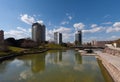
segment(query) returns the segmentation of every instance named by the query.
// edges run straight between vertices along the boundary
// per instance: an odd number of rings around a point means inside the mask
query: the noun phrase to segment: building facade
[[[56,32],[54,34],[54,40],[55,44],[62,44],[62,33]]]
[[[3,44],[4,42],[4,31],[2,30],[0,30],[0,44]]]
[[[91,45],[94,46],[101,47],[105,47],[105,44],[111,44],[115,41],[95,41],[95,40],[91,42]]]
[[[34,23],[32,26],[32,40],[38,43],[39,44],[43,42],[45,42],[45,25],[40,24],[38,23]]]
[[[75,45],[79,46],[82,45],[82,31],[78,31],[75,35]]]
[[[8,49],[7,48],[4,44],[4,31],[2,30],[0,30],[0,51],[4,51]]]

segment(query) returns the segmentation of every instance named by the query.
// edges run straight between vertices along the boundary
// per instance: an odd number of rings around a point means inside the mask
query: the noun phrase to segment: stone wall
[[[114,49],[112,49],[108,47],[107,46],[104,50],[104,52],[110,54],[111,55],[120,56],[120,50]]]

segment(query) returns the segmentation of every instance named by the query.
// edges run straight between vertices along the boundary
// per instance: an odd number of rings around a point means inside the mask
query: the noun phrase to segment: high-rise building
[[[61,44],[62,42],[62,33],[56,32],[54,34],[54,42],[57,44]]]
[[[2,30],[0,30],[0,51],[4,51],[8,49],[7,48],[4,44],[4,31]]]
[[[0,30],[0,44],[3,44],[4,42],[4,31],[2,30]]]
[[[75,34],[75,44],[78,46],[82,45],[82,31],[81,30],[79,31]]]
[[[44,25],[37,23],[33,23],[32,28],[32,40],[38,43],[39,45],[40,43],[45,41],[45,25]]]

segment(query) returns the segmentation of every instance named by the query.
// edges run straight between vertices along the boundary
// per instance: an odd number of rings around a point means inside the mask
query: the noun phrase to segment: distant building
[[[8,49],[7,48],[4,43],[4,31],[2,30],[0,30],[0,51],[4,51]]]
[[[82,31],[78,31],[75,35],[75,45],[79,46],[82,45]]]
[[[0,44],[3,44],[4,42],[4,31],[2,30],[0,30]]]
[[[40,43],[45,41],[45,25],[40,24],[38,23],[34,23],[32,26],[32,40],[38,43],[39,45]]]
[[[54,42],[57,44],[61,44],[62,42],[62,33],[56,32],[54,34]]]
[[[92,41],[91,45],[93,46],[104,47],[105,47],[105,44],[111,44],[115,41]]]

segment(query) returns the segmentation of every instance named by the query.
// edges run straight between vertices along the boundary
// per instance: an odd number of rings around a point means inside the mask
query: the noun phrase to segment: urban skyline
[[[7,0],[3,0],[5,1],[0,1],[0,12],[1,10],[0,17],[0,29],[4,30],[5,38],[12,37],[19,39],[17,38],[24,38],[31,37],[31,25],[36,22],[43,23],[46,25],[46,40],[54,40],[54,32],[59,32],[63,34],[63,37],[67,37],[62,40],[65,42],[69,42],[67,41],[73,42],[74,40],[75,35],[76,31],[81,30],[83,30],[83,41],[102,40],[111,40],[119,38],[120,34],[120,12],[118,9],[120,6],[119,4],[120,2],[119,0],[113,1],[115,0],[99,0],[101,1],[95,0],[90,1],[86,0],[61,0],[50,0],[52,1],[46,0],[37,0],[33,1],[25,0],[27,1],[22,0],[20,1],[16,0],[8,2]]]

